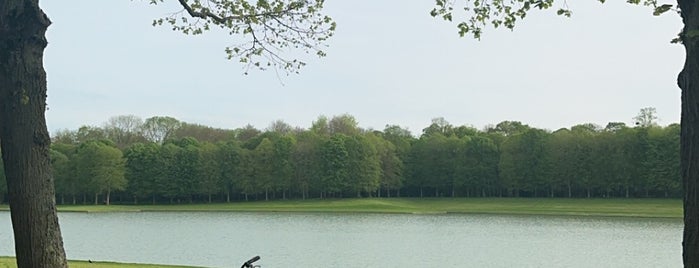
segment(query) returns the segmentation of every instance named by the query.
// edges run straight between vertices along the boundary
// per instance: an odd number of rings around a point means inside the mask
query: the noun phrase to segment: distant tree
[[[320,191],[319,186],[321,185],[323,177],[323,160],[321,156],[321,148],[325,142],[325,138],[312,131],[307,131],[298,134],[296,138],[297,141],[291,156],[291,160],[294,172],[293,179],[294,183],[298,188],[301,194],[302,199],[309,198],[311,189]]]
[[[61,129],[63,130],[57,130],[52,138],[52,143],[72,144],[74,145],[79,143],[77,140],[77,132],[75,131],[70,130],[66,129]]]
[[[261,134],[261,133],[262,132],[251,125],[249,124],[244,127],[239,129],[235,129],[235,135],[236,139],[243,143]]]
[[[282,120],[274,120],[267,129],[267,131],[271,132],[275,132],[280,134],[283,135],[290,134],[294,129],[292,126]]]
[[[574,161],[572,174],[574,179],[585,192],[585,197],[589,198],[592,197],[595,186],[598,186],[598,182],[595,181],[599,178],[595,176],[596,167],[595,166],[595,160],[597,157],[595,154],[595,142],[594,138],[597,133],[596,126],[589,124],[584,124],[571,127],[572,141],[574,145],[571,149],[572,159]]]
[[[658,127],[649,129],[649,144],[644,164],[646,175],[646,180],[645,185],[648,191],[658,193],[663,197],[668,197],[672,195],[676,195],[681,189],[680,185],[679,152],[679,145],[680,129],[679,125],[676,124],[663,128]]]
[[[128,182],[128,191],[133,195],[135,204],[137,204],[139,198],[151,197],[152,203],[156,203],[156,196],[158,193],[158,185],[163,175],[164,170],[162,168],[165,164],[160,154],[160,145],[153,143],[136,143],[127,148],[124,153],[125,163],[125,176]]]
[[[480,136],[470,137],[468,142],[465,144],[464,157],[462,164],[457,167],[458,172],[462,173],[468,183],[467,187],[480,192],[473,192],[485,198],[489,193],[491,194],[499,189],[498,174],[499,153],[496,145],[489,138]]]
[[[502,145],[501,149],[501,155],[499,167],[501,178],[504,185],[509,191],[512,196],[519,196],[523,192],[529,192],[532,196],[537,196],[539,190],[544,190],[547,184],[547,167],[544,154],[547,141],[548,135],[545,131],[538,129],[527,129],[525,132],[509,136]]]
[[[380,177],[379,182],[380,188],[377,192],[377,196],[381,197],[381,189],[385,190],[387,197],[391,197],[391,191],[398,191],[403,186],[404,180],[404,163],[400,156],[397,148],[394,144],[380,136],[374,135],[373,133],[366,136],[371,144],[375,147],[378,155],[378,160],[380,164]]]
[[[361,197],[362,192],[370,195],[379,188],[381,171],[380,162],[376,149],[363,135],[348,136],[344,141],[344,146],[347,152],[347,174],[346,189],[356,193],[357,197]]]
[[[446,120],[442,117],[438,117],[431,120],[432,123],[428,127],[423,129],[423,133],[422,136],[429,136],[439,134],[443,136],[448,137],[454,134],[454,129],[452,125]]]
[[[357,120],[352,116],[348,114],[341,114],[343,115],[334,116],[328,123],[329,130],[331,134],[343,134],[349,136],[353,136],[359,134],[361,130],[359,129]]]
[[[554,196],[558,192],[563,190],[565,196],[569,198],[573,196],[574,187],[576,187],[575,172],[576,159],[574,154],[575,146],[573,135],[570,130],[564,128],[556,131],[551,134],[549,141],[546,146],[546,164],[551,168],[548,176],[550,196]]]
[[[198,190],[207,197],[207,202],[212,203],[212,196],[221,192],[224,188],[224,180],[222,176],[222,164],[219,158],[219,147],[209,142],[205,142],[200,145],[200,164],[198,178]]]
[[[636,126],[639,127],[646,127],[657,126],[657,119],[658,121],[657,113],[656,109],[653,107],[645,107],[647,108],[642,108],[639,112],[639,114],[633,118]]]
[[[95,204],[98,204],[98,194],[105,194],[105,203],[109,206],[111,192],[117,190],[125,190],[127,182],[124,176],[124,161],[122,153],[119,149],[110,144],[98,141],[91,141],[83,144],[78,148],[76,158],[78,176],[81,177],[83,182],[87,182],[91,190],[95,195]]]
[[[51,162],[53,170],[54,182],[57,193],[61,196],[61,201],[63,202],[66,195],[70,196],[72,204],[76,204],[78,195],[83,194],[87,191],[88,183],[80,178],[77,172],[77,162],[76,155],[79,144],[67,143],[60,143],[56,142],[51,145]],[[85,203],[85,198],[83,198],[83,203]]]
[[[143,121],[140,117],[133,115],[121,115],[109,118],[107,122],[104,125],[104,132],[106,137],[115,143],[117,147],[123,149],[136,142],[141,142],[145,141],[144,137],[140,133],[142,129]]]
[[[627,128],[626,124],[622,122],[609,122],[604,129],[605,131],[612,132],[616,132],[621,130],[625,128]]]
[[[324,142],[321,148],[321,158],[322,178],[320,184],[321,198],[331,195],[339,194],[346,188],[349,176],[349,165],[348,160],[349,154],[345,142],[349,137],[343,134],[334,134],[330,139]]]
[[[402,166],[402,179],[401,187],[396,189],[396,195],[400,197],[400,189],[406,185],[407,180],[410,176],[409,160],[410,158],[411,147],[415,139],[412,135],[409,130],[400,127],[396,125],[387,125],[383,132],[382,137],[387,141],[391,143],[395,148],[395,154],[400,162],[399,164]],[[390,188],[392,186],[387,186]]]
[[[312,122],[312,127],[311,125],[310,131],[316,133],[317,135],[324,136],[330,136],[331,132],[329,124],[329,121],[327,117],[323,115],[320,115],[317,120]]]
[[[219,153],[218,160],[220,164],[221,179],[222,179],[226,196],[226,202],[231,202],[231,194],[241,188],[241,180],[246,176],[243,171],[244,152],[237,141],[228,141],[219,144]]]
[[[56,150],[50,150],[51,163],[55,186],[56,192],[60,197],[60,203],[65,205],[65,194],[72,192],[73,199],[73,203],[75,203],[75,198],[74,185],[70,182],[73,180],[74,174],[71,167],[72,164],[69,159],[66,155]]]
[[[462,125],[464,126],[459,126],[454,128],[453,131],[454,135],[455,135],[459,138],[467,137],[471,137],[479,135],[479,130],[471,126]]]
[[[148,141],[160,144],[163,144],[167,139],[172,138],[176,130],[182,126],[182,123],[178,120],[174,118],[166,116],[155,116],[145,120],[145,121],[141,127],[141,132]]]
[[[86,126],[84,125],[79,128],[75,134],[75,138],[77,143],[84,143],[89,141],[93,141],[106,140],[108,139],[104,129],[98,127],[90,126]]]
[[[190,203],[193,202],[193,195],[198,193],[200,183],[199,182],[203,167],[202,163],[201,144],[198,140],[190,137],[186,137],[178,140],[172,140],[171,142],[176,145],[179,149],[175,155],[174,161],[170,167],[172,168],[174,172],[170,178],[171,182],[174,187],[174,196],[179,202],[181,198],[186,198]]]
[[[274,179],[275,191],[281,191],[283,200],[287,198],[287,193],[290,193],[292,187],[293,187],[292,183],[293,179],[294,169],[292,162],[292,154],[297,141],[292,136],[288,135],[283,135],[273,141],[274,153],[273,161],[268,165],[271,165],[274,171],[273,173]]]
[[[255,169],[256,165],[257,157],[254,151],[243,149],[242,148],[240,156],[240,163],[239,167],[238,188],[244,196],[245,201],[249,201],[249,195],[258,193],[259,185]]]
[[[487,129],[486,132],[499,134],[503,136],[509,136],[522,133],[529,129],[529,125],[525,125],[518,121],[504,121],[499,123],[494,127]]]
[[[194,138],[201,142],[206,142],[215,143],[221,141],[227,141],[235,138],[235,132],[232,130],[227,130],[196,124],[182,123],[180,127],[175,130],[171,138],[180,139],[188,137]]]
[[[273,162],[275,159],[275,152],[274,145],[270,139],[264,138],[254,150],[252,155],[253,164],[252,166],[255,179],[255,183],[260,189],[264,190],[265,200],[269,200],[269,195],[270,191],[274,190],[275,184],[274,185],[275,173]]]
[[[168,199],[170,203],[174,203],[175,198],[177,198],[181,192],[178,180],[180,176],[180,160],[181,162],[180,156],[182,148],[173,143],[165,143],[160,148],[158,158],[162,161],[156,172],[159,176],[154,178],[157,189],[157,194]]]

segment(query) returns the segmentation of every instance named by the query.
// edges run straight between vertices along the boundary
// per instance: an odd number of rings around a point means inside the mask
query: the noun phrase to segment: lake
[[[239,267],[242,262],[255,255],[260,255],[262,268],[285,267],[681,267],[682,219],[560,217],[459,214],[420,215],[384,214],[271,213],[207,212],[142,212],[138,213],[59,213],[68,258],[129,262],[193,265],[215,267]],[[0,256],[14,255],[10,217],[9,212],[0,212]]]

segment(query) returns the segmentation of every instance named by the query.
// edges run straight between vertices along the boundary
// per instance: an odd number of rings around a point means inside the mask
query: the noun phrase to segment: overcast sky
[[[443,117],[454,125],[470,125],[479,128],[506,120],[516,120],[532,126],[551,130],[583,123],[595,123],[603,126],[610,121],[630,123],[642,107],[656,107],[662,125],[679,122],[680,92],[676,85],[676,77],[684,62],[683,46],[669,44],[682,27],[679,16],[671,12],[655,18],[651,9],[610,1],[604,5],[592,0],[568,2],[574,16],[566,18],[547,13],[533,12],[512,31],[487,29],[481,41],[458,37],[455,26],[428,16],[434,0],[327,0],[326,12],[338,22],[337,34],[330,40],[326,58],[305,58],[309,63],[299,75],[279,76],[273,71],[254,71],[245,77],[241,64],[225,59],[224,47],[238,43],[231,36],[214,33],[187,37],[166,27],[151,27],[152,20],[182,9],[174,5],[151,6],[145,1],[45,0],[40,4],[53,22],[48,31],[49,45],[44,56],[48,79],[48,130],[76,129],[82,125],[100,126],[111,116],[132,114],[145,118],[158,115],[171,116],[183,121],[222,128],[237,128],[249,124],[264,130],[273,120],[281,119],[292,125],[307,128],[320,115],[332,116],[347,113],[356,117],[361,127],[382,130],[386,124],[398,124],[419,135],[434,117]]]

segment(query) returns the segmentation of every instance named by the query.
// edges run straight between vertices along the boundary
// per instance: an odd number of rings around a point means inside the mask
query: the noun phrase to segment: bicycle
[[[244,263],[243,264],[241,267],[242,268],[259,268],[262,266],[260,265],[254,265],[253,263],[261,259],[260,256],[256,256],[252,258]]]

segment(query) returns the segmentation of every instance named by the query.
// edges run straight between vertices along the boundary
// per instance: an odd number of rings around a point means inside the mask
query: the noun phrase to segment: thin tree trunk
[[[625,198],[629,198],[629,189],[628,184],[625,188]]]
[[[106,197],[106,205],[110,205],[110,198],[111,190],[107,190]]]
[[[47,44],[45,33],[50,21],[39,7],[38,0],[5,0],[0,3],[0,143],[4,163],[15,243],[15,253],[18,267],[49,267],[56,268],[67,267],[67,263],[57,216],[54,185],[49,158],[50,140],[45,122],[46,99],[46,76],[43,66],[43,53]]]
[[[678,77],[678,84],[682,91],[681,142],[681,173],[684,191],[684,224],[683,247],[683,261],[685,267],[699,267],[699,197],[698,193],[699,169],[699,69],[699,0],[677,0],[683,18],[684,26],[681,36],[686,52],[686,61],[683,69]]]

